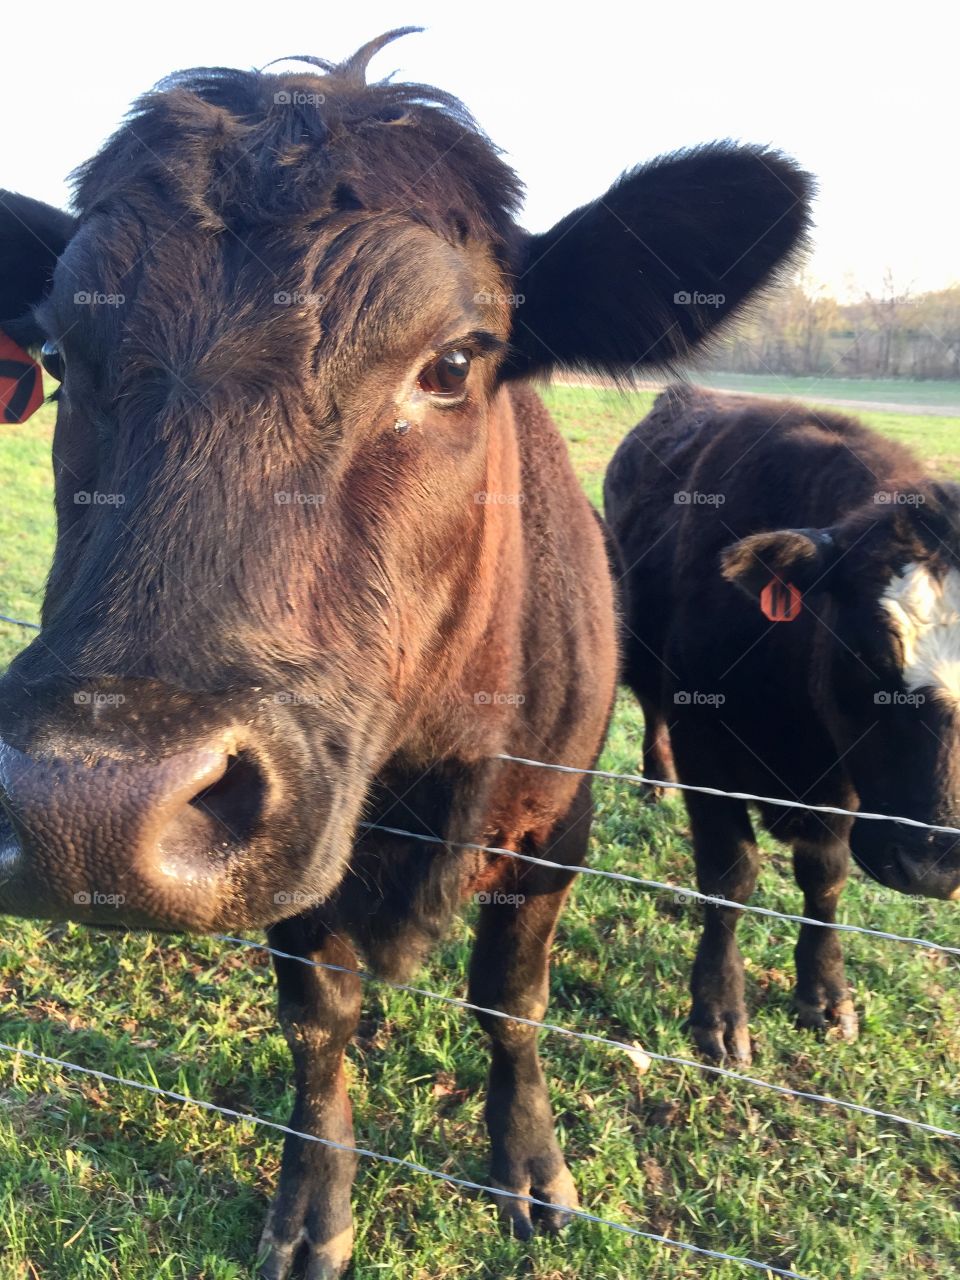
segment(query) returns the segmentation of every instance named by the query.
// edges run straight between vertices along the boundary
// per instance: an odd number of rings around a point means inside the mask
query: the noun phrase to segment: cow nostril
[[[189,804],[228,833],[230,843],[244,843],[252,838],[262,819],[267,793],[267,784],[262,770],[254,756],[249,752],[242,750],[227,757],[222,777],[205,787],[189,800]]]
[[[268,790],[267,776],[253,752],[242,750],[234,754],[221,756],[216,765],[197,780],[193,793],[181,791],[179,797],[171,796],[170,803],[161,808],[159,828],[143,843],[147,863],[167,881],[196,884],[205,883],[223,873],[227,864],[243,851],[262,826]]]

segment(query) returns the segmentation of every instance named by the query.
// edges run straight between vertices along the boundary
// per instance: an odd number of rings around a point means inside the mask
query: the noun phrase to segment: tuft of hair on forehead
[[[168,209],[172,200],[211,231],[296,225],[346,209],[396,212],[454,239],[472,236],[491,242],[498,255],[509,256],[523,190],[519,179],[458,98],[431,86],[387,80],[367,84],[367,63],[386,43],[412,29],[404,28],[377,37],[340,64],[301,55],[307,70],[275,72],[214,67],[185,70],[169,76],[136,102],[123,125],[95,156],[73,174],[74,203],[82,219],[99,210],[148,203]]]

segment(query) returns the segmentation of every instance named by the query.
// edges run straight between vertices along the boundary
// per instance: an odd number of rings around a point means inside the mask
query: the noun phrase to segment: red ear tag
[[[797,618],[802,609],[802,596],[800,590],[791,583],[785,583],[775,577],[762,590],[760,596],[761,611],[768,620],[775,622],[791,622]]]
[[[5,334],[0,331],[0,422],[13,423],[23,423],[43,404],[43,393],[40,367],[29,354]]]

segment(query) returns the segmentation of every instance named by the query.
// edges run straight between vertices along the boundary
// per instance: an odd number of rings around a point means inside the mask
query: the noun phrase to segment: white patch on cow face
[[[951,568],[941,582],[921,565],[910,563],[889,583],[879,600],[891,619],[902,646],[902,677],[909,692],[923,688],[960,702],[960,572]]]

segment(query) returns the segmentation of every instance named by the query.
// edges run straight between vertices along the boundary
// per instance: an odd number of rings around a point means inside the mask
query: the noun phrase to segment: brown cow
[[[673,752],[681,782],[842,808],[899,815],[940,826],[960,826],[960,490],[933,482],[910,452],[845,416],[795,404],[674,386],[659,397],[649,415],[623,440],[607,471],[604,506],[626,568],[625,679],[640,699],[645,717],[644,773],[670,778]],[[766,829],[793,845],[795,876],[805,895],[805,915],[832,923],[851,851],[868,875],[904,893],[960,898],[960,843],[954,836],[898,824],[758,805]],[[735,941],[736,909],[709,905],[692,977],[692,1032],[699,1047],[713,1057],[750,1058],[742,961]],[[748,899],[756,882],[758,855],[747,803],[686,792],[701,891],[742,903]],[[836,932],[803,924],[798,941],[796,1003],[801,1024],[821,1028],[834,1021],[849,1039],[858,1032]]]
[[[203,70],[178,74],[155,90],[76,178],[76,219],[7,192],[0,201],[0,320],[23,346],[42,345],[47,370],[62,381],[54,446],[58,539],[38,637],[0,682],[1,911],[168,930],[268,927],[272,945],[297,957],[406,975],[445,928],[459,900],[483,892],[469,991],[474,1002],[536,1019],[546,1011],[549,945],[572,875],[461,851],[458,841],[493,843],[576,866],[584,857],[592,811],[587,781],[497,761],[502,750],[590,767],[609,718],[616,669],[614,604],[601,527],[579,489],[558,431],[523,379],[565,364],[622,373],[681,357],[773,273],[805,233],[810,182],[789,160],[765,150],[717,143],[631,171],[604,196],[538,236],[518,229],[519,182],[455,98],[423,85],[366,83],[365,66],[386,35],[338,67],[318,62],[305,74]],[[297,1070],[293,1128],[350,1145],[353,1136],[342,1061],[361,1007],[357,978],[283,959],[277,963],[280,1014]],[[571,1207],[577,1195],[556,1140],[533,1030],[485,1016],[493,1048],[487,1111],[497,1184]],[[289,1136],[264,1242],[263,1277],[286,1277],[302,1247],[312,1280],[338,1275],[350,1258],[352,1154]],[[529,1203],[509,1202],[505,1214],[520,1235],[533,1229]],[[445,839],[445,846],[369,830],[366,821]],[[549,1210],[540,1220],[557,1229],[566,1215]]]

